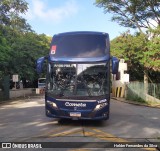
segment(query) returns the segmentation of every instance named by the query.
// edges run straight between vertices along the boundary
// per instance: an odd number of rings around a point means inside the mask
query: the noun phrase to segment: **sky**
[[[32,28],[36,33],[41,34],[43,33],[47,35],[52,36],[55,34],[64,32],[77,31],[96,31],[109,33],[110,37],[111,40],[118,36],[122,33],[128,30],[129,29],[118,25],[118,23],[110,21],[113,14],[108,14],[110,13],[105,14],[103,8],[99,8],[94,4],[96,0],[27,0],[25,1],[29,4],[28,7],[29,7],[28,11],[24,16],[24,18],[26,18],[28,23],[32,26]]]

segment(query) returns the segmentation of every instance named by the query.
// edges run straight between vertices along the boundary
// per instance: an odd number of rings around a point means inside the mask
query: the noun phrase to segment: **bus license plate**
[[[81,117],[81,113],[79,112],[70,112],[70,116],[73,117]]]

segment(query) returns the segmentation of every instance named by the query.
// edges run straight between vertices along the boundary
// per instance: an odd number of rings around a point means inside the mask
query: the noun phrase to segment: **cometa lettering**
[[[86,107],[86,104],[84,103],[73,103],[67,102],[66,101],[65,106],[67,106],[80,107]]]

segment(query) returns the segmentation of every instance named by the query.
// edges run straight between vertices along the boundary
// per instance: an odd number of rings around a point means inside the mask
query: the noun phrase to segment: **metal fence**
[[[159,84],[151,83],[148,85],[148,94],[158,99],[160,99],[160,82]]]
[[[145,84],[142,82],[130,82],[127,86],[127,96],[126,94],[127,99],[132,100],[140,100],[151,101],[160,100],[160,83],[156,84],[157,83],[151,83]]]

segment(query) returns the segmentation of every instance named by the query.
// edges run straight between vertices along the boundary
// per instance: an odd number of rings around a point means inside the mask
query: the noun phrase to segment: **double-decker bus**
[[[47,117],[60,118],[78,119],[82,119],[101,120],[109,118],[110,98],[110,60],[112,60],[112,73],[115,74],[118,72],[118,58],[110,56],[110,49],[109,36],[107,33],[97,32],[68,32],[54,35],[51,42],[50,51],[48,56],[39,58],[37,61],[37,69],[38,73],[41,73],[44,60],[46,59],[47,61],[46,86],[45,91],[45,108]]]

